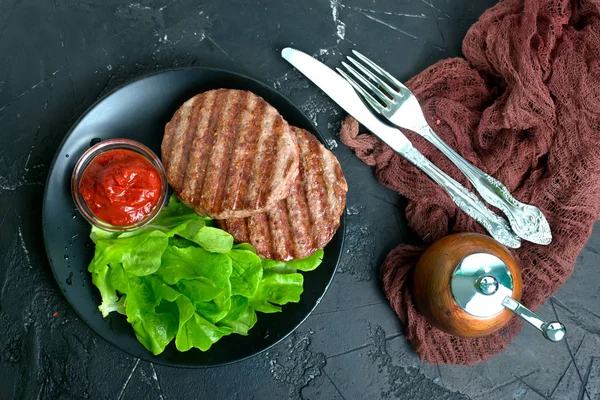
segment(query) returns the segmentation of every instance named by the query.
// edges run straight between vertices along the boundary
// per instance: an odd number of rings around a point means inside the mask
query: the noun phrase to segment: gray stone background
[[[383,297],[378,278],[379,265],[386,253],[399,243],[418,240],[406,229],[403,198],[377,184],[370,168],[358,161],[336,136],[343,113],[277,56],[282,46],[294,45],[335,66],[351,48],[359,49],[405,80],[439,59],[460,55],[460,43],[467,29],[495,1],[407,0],[272,0],[242,1],[142,0],[132,3],[114,0],[0,0],[0,388],[0,399],[166,399],[189,398],[216,399],[365,399],[388,398],[419,399],[600,399],[600,301],[599,297],[600,229],[598,225],[580,256],[573,276],[555,296],[537,311],[544,317],[561,319],[568,327],[567,341],[551,345],[535,330],[527,326],[506,352],[475,367],[435,366],[420,362],[404,338],[400,324]],[[251,359],[225,367],[200,370],[172,369],[135,359],[113,348],[80,322],[59,291],[49,269],[41,235],[41,200],[47,171],[57,146],[74,121],[101,95],[136,76],[165,68],[190,65],[219,67],[242,72],[266,82],[297,103],[318,126],[342,164],[349,184],[347,240],[339,270],[321,305],[293,335],[269,351]]]

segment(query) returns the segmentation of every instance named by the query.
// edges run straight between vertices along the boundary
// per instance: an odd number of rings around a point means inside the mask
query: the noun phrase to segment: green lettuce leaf
[[[95,263],[94,261],[88,266],[88,270],[91,274],[92,278],[92,283],[99,289],[102,301],[99,307],[103,317],[107,317],[110,312],[116,311],[124,314],[124,304],[120,300],[117,290],[112,281],[112,271],[109,267],[108,263],[98,262],[95,257]]]
[[[217,324],[218,326],[229,327],[236,333],[242,335],[247,335],[250,328],[252,328],[257,321],[256,313],[253,308],[249,306],[249,298],[242,296],[236,295],[231,298],[231,307],[229,312],[226,317]]]
[[[274,260],[263,260],[263,268],[266,270],[271,270],[282,274],[289,273],[294,273],[298,271],[302,271],[306,272],[314,270],[321,264],[324,253],[322,249],[320,249],[307,258],[292,260],[287,262]]]
[[[184,239],[178,236],[171,236],[173,237],[169,237],[168,246],[173,247],[183,248],[192,247],[200,247],[199,245],[186,239]]]
[[[174,195],[172,195],[167,206],[163,208],[153,221],[142,229],[156,229],[169,231],[191,220],[198,220],[206,222],[210,221],[210,218],[200,216],[193,210],[184,204]]]
[[[232,260],[226,255],[215,253],[211,253],[200,247],[188,247],[182,248],[174,246],[169,246],[163,251],[161,262],[161,267],[155,273],[169,284],[175,284],[181,279],[199,279],[205,282],[213,284],[217,287],[226,288],[229,293],[231,285],[229,280],[232,272]]]
[[[256,254],[247,250],[235,249],[228,252],[227,255],[232,262],[231,286],[233,295],[241,295],[250,298],[255,294],[263,274],[263,270],[261,260]]]
[[[222,337],[231,333],[233,329],[226,327],[218,327],[205,319],[197,313],[192,304],[184,298],[180,298],[177,303],[180,317],[179,326],[175,340],[176,348],[180,351],[186,351],[194,347],[204,351],[208,350],[212,345]]]
[[[168,243],[168,239],[166,235],[159,231],[153,231],[140,235],[126,238],[108,239],[96,239],[96,251],[90,267],[93,265],[115,263],[122,263],[124,268],[130,273],[139,276],[143,276],[151,274],[155,272],[160,268],[162,254],[167,247]]]
[[[180,248],[172,246],[167,248],[163,255],[161,268],[155,273],[168,284],[175,285],[178,291],[184,294],[204,317],[211,322],[216,322],[227,315],[230,305],[230,299],[232,292],[232,286],[230,279],[232,272],[232,260],[225,255],[217,253],[211,253],[200,247],[192,247]]]
[[[222,291],[216,292],[215,287],[198,280],[181,280],[176,284],[176,289],[186,296],[194,306],[195,310],[210,322],[215,323],[224,318],[228,313],[231,307],[231,302],[230,291]]]
[[[257,311],[265,313],[281,312],[281,306],[290,302],[298,302],[303,289],[303,275],[298,273],[280,273],[270,270],[263,271],[263,278],[259,285],[256,293],[250,301],[250,306]]]
[[[132,326],[138,340],[150,351],[154,354],[160,354],[169,342],[173,340],[177,331],[178,317],[172,305],[172,301],[176,300],[180,295],[163,282],[152,276],[141,277],[129,274],[121,265],[111,266],[111,279],[115,288],[125,296],[125,313],[128,321]]]
[[[88,267],[94,285],[99,289],[102,300],[99,309],[104,317],[115,311],[125,315],[141,344],[154,354],[160,354],[172,341],[180,352],[195,348],[205,351],[221,338],[232,333],[244,335],[257,323],[257,312],[269,313],[281,311],[281,306],[291,302],[298,302],[303,289],[303,275],[296,271],[311,271],[320,264],[323,256],[322,249],[305,259],[286,262],[261,259],[252,246],[246,243],[234,245],[232,235],[212,226],[211,220],[198,215],[172,195],[167,207],[163,209],[151,224],[134,231],[122,233],[106,232],[93,227],[90,236],[96,246],[94,257]]]
[[[321,248],[314,253],[310,256],[305,258],[288,261],[286,263],[289,268],[295,269],[301,271],[306,271],[304,272],[312,271],[318,267],[322,262],[324,256],[324,252]]]
[[[226,253],[232,249],[233,243],[233,237],[228,233],[222,230],[215,228],[206,226],[198,231],[193,237],[184,237],[198,244],[208,251],[216,253]]]

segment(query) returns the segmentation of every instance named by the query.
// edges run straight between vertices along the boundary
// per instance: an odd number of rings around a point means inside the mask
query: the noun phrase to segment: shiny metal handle
[[[515,248],[519,248],[521,243],[519,237],[514,234],[505,220],[494,213],[485,206],[476,196],[461,185],[438,168],[413,146],[408,150],[401,153],[407,160],[427,174],[432,180],[444,188],[449,194],[455,204],[484,227],[494,239],[508,247]]]
[[[545,338],[554,342],[560,342],[566,335],[566,329],[564,325],[558,321],[548,322],[543,321],[540,317],[517,301],[508,296],[506,296],[502,302],[503,306],[512,311],[517,315],[525,320],[542,332]]]
[[[450,147],[432,130],[430,126],[426,125],[417,132],[433,144],[445,155],[462,171],[485,201],[501,210],[507,217],[513,231],[522,238],[534,243],[546,245],[553,241],[549,225],[542,212],[536,207],[522,203],[515,199],[501,182],[482,171],[467,161]]]

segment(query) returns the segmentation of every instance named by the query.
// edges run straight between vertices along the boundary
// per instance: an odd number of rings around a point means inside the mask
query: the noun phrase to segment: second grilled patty
[[[293,127],[300,151],[300,171],[288,197],[266,212],[253,215],[247,218],[218,221],[219,226],[233,235],[236,242],[248,242],[256,248],[258,254],[264,258],[284,261],[307,257],[325,246],[332,238],[340,224],[340,218],[345,208],[347,184],[338,161],[332,153],[328,150],[310,133],[302,129]]]

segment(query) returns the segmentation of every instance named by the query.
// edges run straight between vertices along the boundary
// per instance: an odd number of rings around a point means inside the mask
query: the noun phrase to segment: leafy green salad
[[[303,289],[303,275],[297,272],[314,270],[322,261],[323,249],[306,258],[285,262],[261,259],[249,243],[234,245],[232,236],[224,231],[213,227],[210,219],[198,215],[172,194],[168,204],[150,224],[136,231],[121,233],[106,232],[93,227],[90,235],[95,244],[95,254],[88,268],[95,286],[99,289],[102,299],[99,309],[106,318],[112,311],[126,315],[139,341],[155,355],[160,354],[174,338],[178,351],[186,351],[194,347],[206,351],[222,337],[234,333],[246,336],[257,320],[257,312],[268,313],[280,312],[282,304],[298,302]]]

